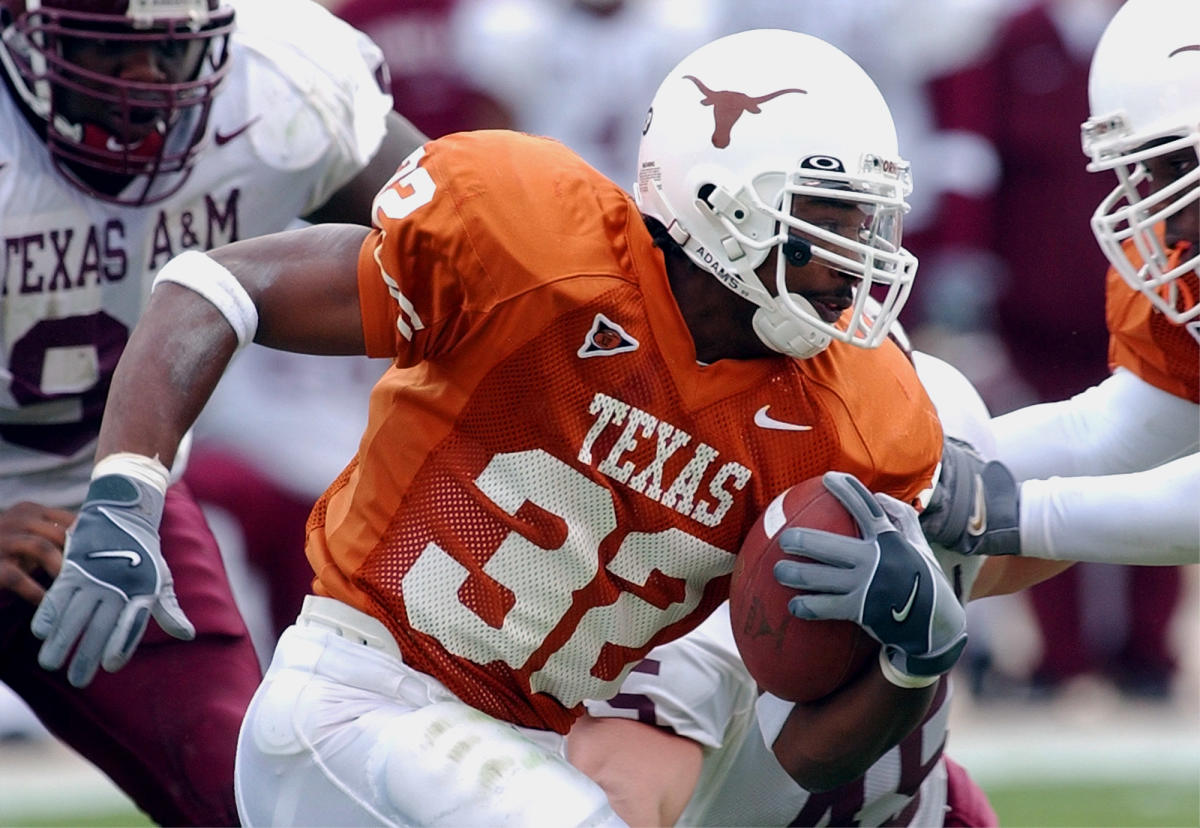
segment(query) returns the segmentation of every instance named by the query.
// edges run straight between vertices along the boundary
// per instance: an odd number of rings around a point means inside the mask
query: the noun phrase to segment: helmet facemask
[[[1169,248],[1165,235],[1167,220],[1186,211],[1200,211],[1200,127],[1186,131],[1182,136],[1157,136],[1146,142],[1138,135],[1139,146],[1128,150],[1119,140],[1123,124],[1119,117],[1091,120],[1084,124],[1084,149],[1093,158],[1088,171],[1112,170],[1119,183],[1098,206],[1091,221],[1097,241],[1116,272],[1134,289],[1143,293],[1154,306],[1176,324],[1184,324],[1200,318],[1200,297],[1197,293],[1197,277],[1200,273],[1200,249],[1195,240],[1184,239]],[[1182,151],[1193,161],[1191,170],[1157,190],[1152,188],[1146,162]]]
[[[901,247],[902,217],[907,208],[904,197],[910,186],[907,165],[894,166],[884,175],[882,160],[867,156],[859,175],[849,175],[839,169],[814,170],[810,158],[788,176],[772,209],[759,201],[754,205],[775,220],[775,234],[758,245],[731,226],[731,235],[741,244],[768,252],[776,248],[773,282],[763,285],[756,270],[742,275],[752,287],[752,301],[759,305],[754,318],[756,332],[773,349],[801,357],[815,354],[835,340],[870,349],[881,343],[907,300],[916,268],[916,259]],[[851,277],[849,306],[834,318],[828,309],[822,315],[807,298],[787,290],[788,266],[805,266],[810,260]],[[821,211],[825,218],[814,216],[814,210]]]
[[[25,9],[4,28],[0,57],[13,84],[43,135],[56,167],[73,184],[96,198],[132,207],[165,199],[181,187],[202,147],[214,94],[228,71],[228,43],[234,13],[227,7],[211,12],[209,0],[179,0],[173,3],[113,0],[111,13],[75,11],[65,0],[26,0]],[[159,81],[106,74],[105,55],[140,46],[152,48],[160,62],[170,64],[178,76]]]
[[[1189,325],[1200,336],[1200,147],[1200,4],[1192,0],[1126,0],[1113,16],[1097,44],[1090,67],[1088,86],[1090,117],[1082,126],[1082,142],[1090,171],[1113,171],[1118,184],[1095,210],[1091,223],[1098,243],[1116,272],[1173,323]]]
[[[787,176],[773,172],[762,176],[735,194],[710,182],[697,187],[696,210],[707,218],[722,239],[719,252],[704,247],[696,233],[677,240],[695,263],[714,274],[729,288],[758,306],[753,318],[755,332],[771,349],[799,358],[812,357],[835,340],[866,348],[877,347],[885,338],[907,300],[918,263],[901,245],[902,217],[909,207],[903,198],[912,189],[909,168],[905,162],[886,162],[873,156],[864,157],[858,175],[847,174],[836,159],[820,156],[805,159]],[[787,289],[788,268],[805,265],[812,260],[853,278],[851,303],[837,319],[827,321],[808,299]],[[812,205],[834,205],[844,215],[835,222],[812,222]],[[763,280],[760,267],[775,250],[774,273]]]

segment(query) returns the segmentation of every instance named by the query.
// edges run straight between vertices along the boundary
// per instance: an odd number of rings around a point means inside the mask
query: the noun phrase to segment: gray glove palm
[[[76,688],[91,683],[99,664],[112,673],[124,666],[141,640],[151,614],[169,635],[190,641],[195,635],[194,627],[180,608],[174,592],[172,576],[161,553],[157,531],[164,505],[164,495],[142,481],[113,473],[93,480],[76,522],[68,533],[62,569],[41,602],[30,623],[33,634],[44,641],[39,654],[39,665],[48,670],[60,669],[78,639],[67,677]]]
[[[787,554],[805,557],[812,561],[778,561],[773,572],[781,585],[807,591],[790,599],[789,610],[797,618],[849,620],[856,623],[883,646],[885,656],[894,669],[907,676],[932,677],[949,671],[956,662],[967,642],[965,613],[923,537],[914,509],[885,494],[872,495],[854,476],[839,472],[825,473],[823,484],[846,507],[860,527],[862,539],[813,529],[789,528],[780,535],[780,546]]]

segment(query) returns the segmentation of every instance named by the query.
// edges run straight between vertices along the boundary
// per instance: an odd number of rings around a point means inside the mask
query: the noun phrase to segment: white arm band
[[[1021,555],[1029,557],[1109,563],[1174,565],[1200,563],[1200,454],[1192,454],[1147,471],[1110,476],[1062,478],[1026,482],[1021,485],[1020,502]]]
[[[226,319],[237,337],[239,350],[253,341],[258,326],[258,315],[256,306],[243,286],[228,269],[204,253],[197,251],[187,251],[171,259],[160,271],[154,280],[152,290],[164,281],[176,283],[198,293],[219,310]]]

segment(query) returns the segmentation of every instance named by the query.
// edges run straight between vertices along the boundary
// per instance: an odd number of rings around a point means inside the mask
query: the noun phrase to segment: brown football
[[[821,699],[858,674],[878,653],[878,645],[860,626],[846,620],[801,620],[788,613],[787,602],[797,592],[776,582],[773,565],[782,558],[797,559],[779,549],[778,537],[786,527],[805,527],[858,537],[857,523],[841,503],[824,487],[819,476],[792,486],[777,497],[758,518],[741,545],[732,575],[729,606],[734,638],[747,668],[762,689],[786,700],[805,702]]]

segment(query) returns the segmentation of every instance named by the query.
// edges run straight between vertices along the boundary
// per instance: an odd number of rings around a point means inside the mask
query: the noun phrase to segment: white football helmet
[[[1176,324],[1200,318],[1200,301],[1195,274],[1200,274],[1200,247],[1194,238],[1168,250],[1164,238],[1165,220],[1185,210],[1200,212],[1200,3],[1195,0],[1128,0],[1111,20],[1095,50],[1089,76],[1090,117],[1082,126],[1083,149],[1089,158],[1088,171],[1114,170],[1119,184],[1098,206],[1091,221],[1096,239],[1116,271]],[[1190,148],[1192,167],[1185,175],[1152,193],[1144,161]]]
[[[758,337],[773,350],[803,359],[824,350],[833,339],[864,347],[879,346],[907,299],[918,263],[901,245],[902,218],[912,183],[908,164],[899,157],[892,114],[874,83],[856,63],[838,49],[816,37],[785,30],[753,30],[727,36],[703,46],[681,61],[662,82],[648,111],[640,147],[635,197],[642,213],[659,220],[697,265],[716,276],[723,284],[759,307],[752,320]],[[852,304],[833,325],[823,320],[804,297],[786,292],[785,280],[787,261],[802,265],[808,256],[859,279]],[[791,215],[796,196],[850,203],[862,211],[862,222],[854,236],[831,231]],[[774,286],[764,285],[755,272],[775,247],[780,248]],[[867,303],[873,292],[878,311]]]

